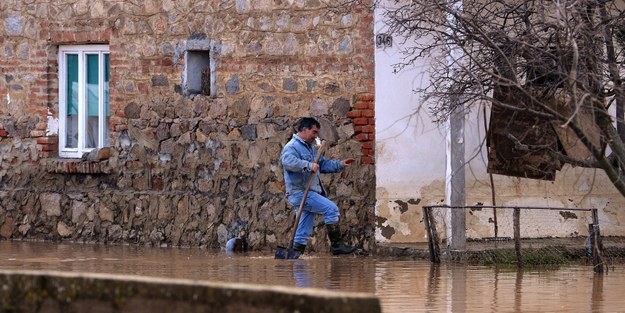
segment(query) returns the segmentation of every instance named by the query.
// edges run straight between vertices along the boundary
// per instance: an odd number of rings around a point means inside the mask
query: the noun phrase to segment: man
[[[315,176],[307,196],[296,232],[293,245],[293,249],[301,254],[305,249],[310,235],[313,229],[314,214],[323,214],[326,228],[331,244],[331,251],[333,255],[353,253],[354,247],[347,245],[343,242],[339,225],[339,208],[325,196],[325,192],[321,184],[319,173],[335,173],[341,171],[355,161],[352,157],[344,160],[328,160],[322,156],[317,163],[313,163],[317,153],[312,144],[319,135],[320,123],[313,118],[307,117],[301,120],[296,128],[297,133],[293,135],[291,140],[286,144],[281,153],[281,162],[283,167],[288,200],[293,207],[299,208],[304,193],[305,187],[311,175]]]

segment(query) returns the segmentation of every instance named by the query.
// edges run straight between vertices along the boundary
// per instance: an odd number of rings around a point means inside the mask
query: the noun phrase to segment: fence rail
[[[493,209],[494,217],[498,209],[507,210],[512,210],[512,222],[514,246],[517,267],[522,268],[524,264],[521,233],[521,211],[550,211],[554,210],[561,211],[580,211],[591,212],[592,223],[588,224],[588,237],[587,242],[589,246],[588,249],[592,259],[594,271],[600,273],[607,269],[603,256],[604,251],[599,226],[598,212],[596,208],[574,208],[552,207],[520,206],[489,206],[485,205],[473,206],[460,206],[432,205],[423,207],[423,220],[426,228],[426,232],[428,239],[428,246],[431,262],[436,263],[441,263],[441,256],[440,241],[436,225],[437,223],[433,215],[434,210],[449,209],[456,210],[479,209]],[[497,228],[498,230],[497,220],[495,217],[495,237],[487,239],[494,240],[502,239],[504,237],[498,237]]]

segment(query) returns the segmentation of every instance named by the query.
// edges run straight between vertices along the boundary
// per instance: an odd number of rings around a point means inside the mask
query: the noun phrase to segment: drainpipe
[[[446,204],[452,207],[463,207],[465,204],[465,173],[464,168],[465,164],[464,127],[464,108],[458,104],[452,112],[446,123],[446,177],[445,181],[446,185]],[[447,225],[446,229],[447,245],[450,250],[464,250],[466,246],[466,231],[465,210],[462,208],[449,208],[447,214]],[[463,53],[457,46],[450,46],[450,52],[447,58],[447,63],[451,71],[455,71],[458,66],[458,61]],[[455,1],[450,5],[457,11],[463,11],[462,1]],[[450,24],[455,24],[455,19],[453,15],[448,14],[447,18]],[[451,99],[452,102],[460,100]],[[454,32],[450,28],[449,33]]]

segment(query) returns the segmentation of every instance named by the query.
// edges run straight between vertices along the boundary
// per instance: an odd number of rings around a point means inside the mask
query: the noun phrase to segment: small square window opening
[[[210,40],[191,40],[187,42],[185,54],[185,66],[183,80],[183,91],[186,96],[199,95],[215,96],[215,63],[212,53],[212,44]]]

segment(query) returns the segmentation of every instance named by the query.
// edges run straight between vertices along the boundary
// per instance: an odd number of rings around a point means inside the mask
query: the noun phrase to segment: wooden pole
[[[515,250],[517,262],[517,267],[519,268],[523,268],[523,261],[521,252],[520,235],[520,208],[514,208],[513,214],[514,232]]]
[[[589,230],[591,249],[592,253],[593,267],[594,272],[599,273],[604,273],[604,263],[602,255],[603,245],[602,247],[597,209],[592,209],[592,215],[593,223],[589,225]]]
[[[433,220],[431,212],[431,208],[425,206],[422,208],[423,212],[423,218],[425,225],[428,238],[428,245],[430,257],[432,263],[440,263],[440,250],[438,242],[438,234],[436,230],[435,222]]]

